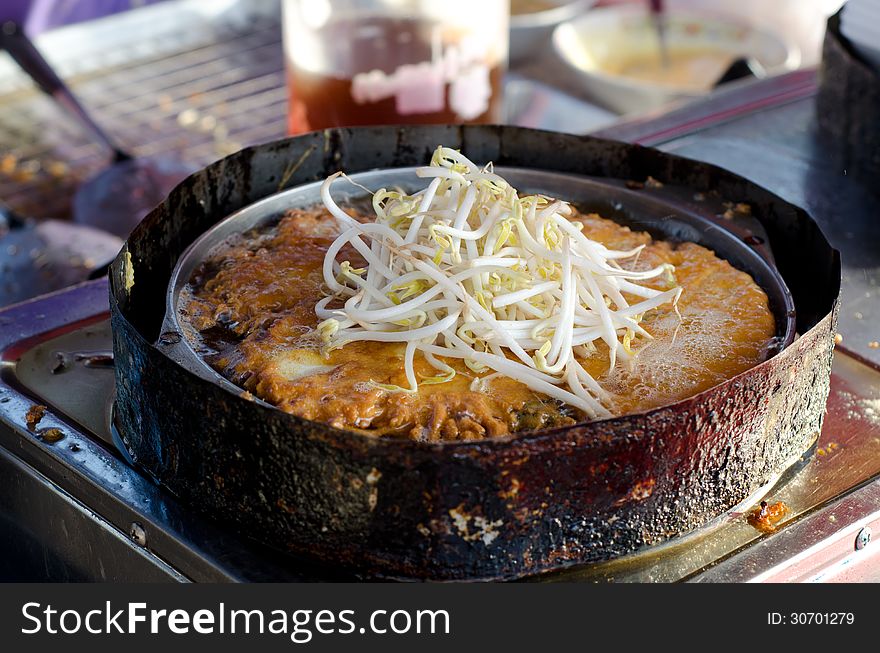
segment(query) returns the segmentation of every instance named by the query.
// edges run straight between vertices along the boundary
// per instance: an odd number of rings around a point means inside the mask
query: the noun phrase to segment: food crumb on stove
[[[843,341],[843,335],[839,333],[836,333],[834,337],[834,341],[835,345],[840,345]]]
[[[67,364],[67,360],[65,355],[60,352],[55,352],[55,363],[51,370],[51,374],[58,374],[66,370]]]
[[[27,428],[31,431],[35,431],[36,427],[44,416],[47,409],[46,405],[32,405],[26,414],[26,422]]]
[[[823,448],[817,448],[817,455],[824,456],[829,455],[839,448],[839,444],[835,442],[830,442]]]
[[[876,341],[872,341],[868,343],[868,347],[872,349],[876,349],[880,348],[880,342]]]
[[[725,210],[721,217],[727,220],[731,220],[736,217],[737,214],[744,215],[751,215],[752,209],[749,204],[740,202],[735,204],[732,202],[724,202],[723,205]]]
[[[651,176],[648,176],[645,182],[645,187],[650,188],[663,188],[663,183],[657,180]]]
[[[177,121],[180,126],[187,127],[195,124],[199,119],[199,115],[198,111],[192,108],[188,108],[179,113],[177,117]]]
[[[64,434],[62,430],[54,427],[41,429],[36,433],[42,440],[50,444],[54,444],[64,438]]]
[[[11,154],[5,154],[0,161],[0,170],[5,174],[11,174],[15,171],[18,166],[18,160],[16,156]]]
[[[53,177],[60,178],[66,176],[70,171],[68,166],[65,162],[59,161],[53,161],[48,163],[46,167],[47,172]]]
[[[628,180],[625,182],[625,186],[630,189],[637,190],[643,189],[646,185],[642,182],[640,182],[633,180]]]
[[[862,411],[862,415],[870,420],[875,424],[880,424],[880,398],[872,398],[868,399],[863,399],[858,402],[859,407]]]
[[[767,501],[761,501],[760,506],[749,513],[747,519],[748,523],[763,533],[771,533],[777,530],[779,523],[790,511],[787,505],[783,502],[777,502],[769,505]]]

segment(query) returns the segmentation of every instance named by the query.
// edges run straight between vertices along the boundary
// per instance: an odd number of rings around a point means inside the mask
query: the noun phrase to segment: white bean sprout
[[[417,392],[419,384],[444,383],[457,374],[443,359],[459,359],[473,372],[507,376],[538,392],[581,410],[589,419],[609,417],[610,396],[575,357],[596,352],[595,343],[601,341],[608,347],[611,368],[634,357],[633,340],[652,338],[640,324],[645,313],[664,304],[677,305],[681,287],[662,291],[639,284],[673,270],[668,264],[641,271],[624,269],[619,262],[637,257],[643,246],[627,251],[614,251],[582,234],[583,224],[567,217],[573,212],[567,203],[541,195],[520,196],[514,188],[493,171],[492,163],[480,168],[453,148],[437,147],[429,166],[416,169],[417,176],[431,180],[425,189],[410,195],[397,190],[380,189],[371,196],[376,220],[362,224],[334,203],[330,188],[341,172],[329,176],[322,185],[320,197],[342,231],[326,253],[323,270],[328,296],[317,303],[318,328],[327,352],[355,341],[394,342],[405,344],[404,368],[408,387],[381,385],[388,391]],[[438,374],[418,379],[413,365],[417,352]],[[345,246],[351,246],[366,263],[361,269],[338,257]],[[486,388],[487,377],[471,388]],[[629,304],[623,293],[639,300]]]

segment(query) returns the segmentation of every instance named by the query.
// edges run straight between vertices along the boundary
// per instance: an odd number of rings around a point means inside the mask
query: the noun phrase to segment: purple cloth
[[[3,0],[0,4],[0,22],[12,20],[22,25],[27,33],[32,36],[51,28],[96,18],[157,2],[163,0]]]

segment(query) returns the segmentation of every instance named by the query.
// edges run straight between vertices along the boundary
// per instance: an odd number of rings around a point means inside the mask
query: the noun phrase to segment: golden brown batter
[[[313,306],[322,296],[321,266],[327,248],[337,233],[335,222],[321,210],[288,212],[276,227],[261,234],[250,234],[224,246],[195,274],[183,298],[181,316],[219,353],[207,359],[225,377],[284,411],[341,428],[379,435],[428,440],[476,439],[569,424],[580,419],[577,410],[537,394],[517,381],[499,376],[471,390],[476,374],[456,360],[446,360],[458,373],[449,383],[420,385],[417,394],[380,389],[376,383],[407,386],[403,368],[403,345],[357,341],[322,357]],[[575,215],[585,225],[584,234],[614,249],[625,250],[646,242],[637,266],[648,268],[667,261],[675,266],[675,283],[684,289],[678,304],[681,320],[668,304],[647,313],[643,325],[655,338],[640,349],[632,370],[619,365],[609,374],[607,351],[602,344],[591,358],[582,361],[585,367],[614,397],[616,414],[638,412],[683,399],[742,372],[763,360],[776,327],[765,294],[749,275],[736,269],[704,247],[691,243],[672,245],[594,215]],[[437,372],[417,357],[416,372],[427,378]],[[669,279],[658,279],[645,284],[662,290],[672,286]]]

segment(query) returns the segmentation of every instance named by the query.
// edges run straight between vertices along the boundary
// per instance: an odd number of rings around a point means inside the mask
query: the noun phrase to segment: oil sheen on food
[[[285,411],[301,417],[372,435],[431,441],[485,438],[572,424],[582,419],[576,410],[539,394],[510,378],[498,377],[472,390],[475,373],[456,360],[446,360],[458,373],[449,383],[420,385],[417,393],[392,392],[376,384],[406,386],[403,364],[404,345],[358,341],[322,356],[314,307],[323,296],[321,268],[326,251],[338,231],[334,220],[322,210],[289,211],[277,225],[259,232],[239,236],[218,248],[196,272],[181,297],[181,319],[213,368],[241,387]],[[573,219],[583,222],[585,235],[617,250],[646,244],[635,267],[647,269],[665,262],[675,265],[675,279],[654,279],[646,285],[665,290],[672,282],[684,288],[678,304],[680,316],[668,305],[647,313],[642,324],[655,338],[639,350],[632,368],[619,365],[609,373],[608,351],[601,346],[581,364],[612,394],[616,415],[642,411],[684,399],[744,371],[765,359],[776,328],[764,291],[748,276],[700,245],[659,241],[599,216],[576,214]],[[423,361],[417,362],[416,372],[426,377],[437,373]],[[357,253],[347,253],[354,264]]]

